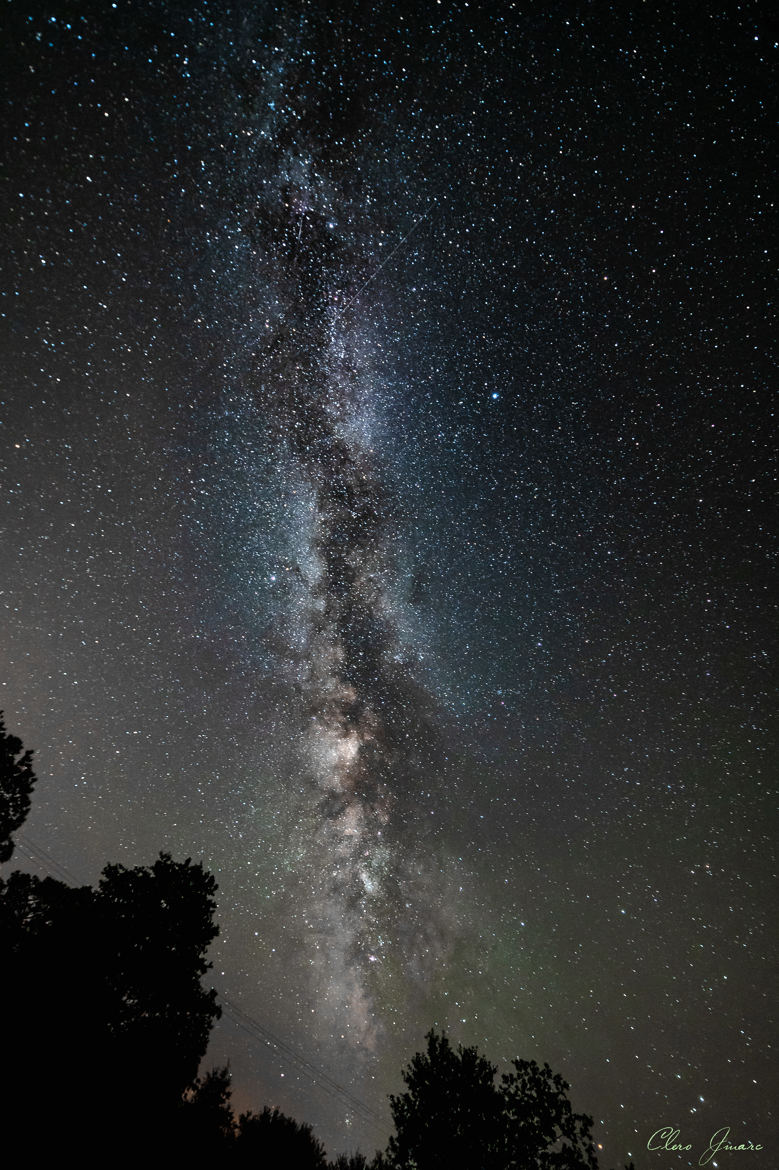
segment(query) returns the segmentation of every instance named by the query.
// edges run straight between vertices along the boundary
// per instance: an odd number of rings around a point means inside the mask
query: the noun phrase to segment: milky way
[[[350,135],[343,140],[319,108],[328,95],[327,78],[314,72],[328,45],[316,53],[305,46],[318,43],[308,26],[287,51],[283,29],[265,67],[271,82],[250,105],[247,134],[258,142],[242,161],[241,185],[256,194],[240,225],[252,244],[252,275],[257,298],[250,327],[259,332],[245,357],[245,381],[269,431],[292,458],[287,488],[301,499],[302,557],[284,570],[298,577],[291,598],[291,648],[297,655],[296,681],[308,720],[304,733],[316,829],[310,845],[311,889],[302,891],[306,927],[315,943],[313,970],[319,1012],[374,1052],[383,1032],[372,989],[390,955],[410,977],[422,981],[441,960],[448,941],[428,850],[424,861],[414,832],[423,797],[439,784],[444,752],[426,712],[435,704],[414,676],[413,648],[403,645],[389,583],[398,579],[394,557],[397,502],[380,475],[371,423],[377,389],[366,322],[380,309],[378,225],[358,184],[338,175],[338,157],[359,138],[354,94],[344,94]],[[289,62],[311,61],[303,74]]]
[[[574,1108],[592,1113],[605,1165],[656,1166],[645,1141],[660,1124],[680,1126],[696,1149],[722,1124],[770,1149],[772,1056],[765,1033],[772,982],[775,570],[771,235],[774,155],[765,109],[773,41],[752,9],[471,3],[242,5],[210,0],[64,6],[8,4],[2,48],[9,158],[2,198],[6,276],[2,284],[2,701],[7,726],[35,751],[39,781],[19,862],[93,883],[107,861],[147,865],[161,849],[202,859],[220,883],[212,978],[225,1007],[205,1063],[230,1063],[238,1109],[274,1104],[314,1126],[331,1151],[384,1144],[401,1069],[435,1024],[505,1067],[514,1056],[548,1062],[571,1082]]]

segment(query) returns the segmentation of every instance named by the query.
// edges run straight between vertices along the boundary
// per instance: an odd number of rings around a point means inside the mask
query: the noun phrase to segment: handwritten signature
[[[747,1140],[740,1142],[730,1140],[730,1126],[724,1126],[711,1135],[708,1146],[699,1157],[697,1165],[704,1166],[719,1152],[741,1152],[760,1151],[764,1145]],[[668,1125],[655,1131],[648,1140],[646,1148],[651,1151],[676,1152],[690,1152],[693,1144],[680,1141],[680,1130]]]

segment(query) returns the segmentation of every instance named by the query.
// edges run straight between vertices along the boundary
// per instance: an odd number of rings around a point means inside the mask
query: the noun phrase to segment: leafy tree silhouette
[[[23,823],[30,810],[30,797],[36,778],[32,768],[32,751],[22,752],[22,741],[6,732],[2,711],[0,711],[0,863],[6,862],[12,857],[14,846],[12,835]]]
[[[213,1069],[202,1078],[197,1078],[184,1094],[177,1121],[174,1144],[178,1156],[182,1162],[189,1160],[202,1163],[210,1159],[224,1159],[232,1151],[236,1126],[230,1103],[231,1096],[230,1073],[227,1067]]]
[[[235,1149],[235,1163],[240,1166],[289,1166],[301,1170],[328,1170],[324,1147],[314,1135],[309,1125],[299,1123],[279,1111],[266,1106],[260,1114],[249,1112],[241,1115]]]
[[[121,1133],[126,1153],[162,1143],[174,1132],[184,1091],[195,1079],[213,1021],[220,1015],[215,991],[202,988],[201,980],[209,968],[204,955],[219,928],[213,923],[215,880],[199,865],[162,854],[150,868],[107,865],[96,888],[72,888],[57,880],[16,872],[0,882],[0,953],[3,957],[4,996],[0,998],[0,1130],[6,1135],[18,1130],[28,1152],[46,1156],[63,1151],[109,1155]],[[21,742],[5,734],[2,746],[13,793],[29,788],[29,751],[20,758]],[[15,829],[24,821],[24,804],[14,794],[15,808],[5,822]],[[46,1126],[39,1123],[45,1105]]]
[[[453,1050],[446,1035],[430,1031],[427,1035],[427,1050],[424,1054],[417,1053],[402,1074],[407,1091],[399,1096],[390,1096],[390,1103],[395,1132],[389,1139],[387,1154],[389,1166],[395,1170],[469,1170],[475,1167],[485,1170],[501,1167],[503,1102],[494,1084],[496,1068],[473,1048]]]
[[[408,1091],[390,1099],[395,1131],[388,1141],[387,1164],[394,1170],[572,1170],[581,1167],[596,1170],[598,1166],[590,1133],[592,1118],[573,1113],[566,1095],[569,1085],[546,1065],[541,1069],[535,1062],[514,1061],[514,1072],[503,1075],[499,1084],[494,1083],[497,1069],[473,1047],[453,1050],[445,1034],[427,1033],[427,1051],[416,1054],[402,1075]]]
[[[535,1170],[571,1170],[578,1168],[597,1170],[597,1160],[591,1134],[592,1118],[584,1114],[575,1114],[566,1095],[570,1085],[558,1074],[554,1074],[547,1063],[541,1067],[534,1061],[513,1060],[513,1072],[501,1076],[501,1092],[504,1104],[506,1167],[531,1167]]]
[[[107,866],[97,889],[69,887],[55,880],[15,872],[0,890],[0,938],[7,992],[0,1015],[3,1056],[0,1078],[7,1114],[17,1124],[32,1123],[39,1104],[30,1093],[29,1085],[53,1082],[58,1088],[46,1105],[58,1143],[99,1147],[108,1132],[127,1131],[136,1142],[157,1140],[173,1123],[186,1087],[195,1079],[213,1021],[219,1014],[214,992],[202,989],[200,979],[207,969],[203,954],[218,929],[212,924],[214,879],[189,861],[178,863],[163,853],[150,869]],[[35,1130],[40,1142],[48,1136]]]
[[[205,961],[206,950],[219,931],[214,922],[216,880],[198,864],[174,862],[170,856],[162,853],[152,866],[127,869],[116,864],[105,867],[93,902],[101,938],[94,955],[97,967],[102,970],[110,1005],[106,1023],[119,1061],[130,1078],[137,1076],[149,1091],[172,1108],[195,1077],[206,1048],[213,1021],[221,1015],[214,990],[205,991],[200,982],[211,965]],[[149,1069],[148,1052],[155,1052],[154,1066]]]

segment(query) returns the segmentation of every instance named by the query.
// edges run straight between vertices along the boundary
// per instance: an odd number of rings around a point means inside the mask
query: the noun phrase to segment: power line
[[[41,847],[34,842],[26,835],[17,832],[15,842],[16,846],[35,864],[51,870],[60,880],[77,886],[85,884],[77,878],[64,866],[59,863]]]
[[[314,1083],[332,1095],[340,1096],[352,1110],[366,1120],[377,1122],[380,1120],[378,1113],[322,1069],[314,1064],[289,1044],[281,1040],[269,1029],[222,994],[221,999],[227,1014],[238,1027],[253,1038],[275,1049],[295,1065]]]
[[[252,1039],[274,1049],[289,1061],[312,1082],[331,1095],[341,1097],[351,1110],[365,1120],[376,1122],[381,1121],[378,1113],[322,1069],[318,1067],[288,1043],[282,1040],[266,1026],[235,1003],[222,992],[220,998],[226,1014],[241,1031]],[[25,834],[16,833],[16,845],[34,864],[47,868],[62,880],[74,885],[84,884],[66,867],[58,862],[44,849]]]

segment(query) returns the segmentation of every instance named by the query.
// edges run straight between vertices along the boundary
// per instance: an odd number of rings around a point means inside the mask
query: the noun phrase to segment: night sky
[[[574,1108],[591,1113],[604,1167],[692,1165],[719,1127],[767,1146],[763,1154],[730,1154],[729,1166],[773,1164],[771,993],[775,977],[771,782],[775,774],[775,436],[771,406],[772,175],[770,34],[755,5],[418,3],[19,2],[3,12],[4,131],[10,148],[2,185],[2,705],[8,729],[33,748],[39,781],[14,864],[91,883],[108,861],[148,865],[161,850],[202,859],[220,883],[213,979],[225,1006],[205,1063],[230,1063],[238,1108],[275,1104],[313,1127],[331,1151],[383,1146],[390,1128],[386,1097],[433,1024],[504,1066],[514,1056],[548,1062],[570,1082]],[[681,1128],[692,1155],[648,1154],[645,1143],[663,1124]]]

